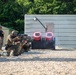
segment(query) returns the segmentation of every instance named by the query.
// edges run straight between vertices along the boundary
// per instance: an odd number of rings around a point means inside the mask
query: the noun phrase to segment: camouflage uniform
[[[31,44],[30,42],[31,42],[29,37],[26,35],[24,35],[22,39],[22,47],[26,53],[27,52],[28,52],[30,48]]]
[[[8,57],[10,54],[11,50],[15,51],[13,53],[15,56],[17,52],[17,50],[18,50],[16,45],[15,44],[15,39],[17,36],[17,32],[13,31],[12,32],[11,34],[7,36],[7,43],[5,48],[7,51]]]

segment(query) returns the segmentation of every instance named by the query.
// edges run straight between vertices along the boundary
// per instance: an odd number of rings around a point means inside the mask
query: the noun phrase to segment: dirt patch
[[[0,75],[76,75],[76,50],[59,50],[53,51],[55,50],[33,50],[29,51],[27,54],[27,52],[17,57],[18,56],[14,57],[15,56],[7,57],[0,57]]]

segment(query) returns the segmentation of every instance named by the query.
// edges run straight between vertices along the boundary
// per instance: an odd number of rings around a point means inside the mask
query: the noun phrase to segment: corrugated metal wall
[[[45,34],[45,30],[40,24],[38,21],[34,21],[34,17],[36,17],[45,25],[49,23],[53,23],[54,25],[54,32],[56,39],[56,46],[62,47],[65,48],[76,48],[76,15],[25,15],[25,22],[24,20],[25,24],[25,32],[23,33],[26,33],[30,35],[31,35],[34,33],[32,32],[39,31],[43,33],[44,36]]]

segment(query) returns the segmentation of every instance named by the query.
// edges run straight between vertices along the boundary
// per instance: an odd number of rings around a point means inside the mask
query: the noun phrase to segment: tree
[[[0,0],[0,24],[2,24],[4,26],[17,30],[22,33],[24,30],[24,15],[27,14],[76,14],[76,0]]]
[[[24,27],[23,29],[24,25],[23,18],[24,20],[23,15],[22,8],[18,3],[13,0],[12,1],[8,0],[5,4],[4,2],[1,3],[4,3],[3,8],[0,13],[1,14],[0,17],[0,23],[4,26],[14,29],[19,31],[23,31]]]

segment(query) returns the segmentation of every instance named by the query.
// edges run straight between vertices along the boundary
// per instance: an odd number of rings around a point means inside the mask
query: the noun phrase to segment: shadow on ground
[[[31,51],[27,52],[22,53],[24,54],[45,54],[43,52],[35,51]]]
[[[66,59],[65,57],[50,57],[50,58],[47,58],[46,56],[44,58],[41,58],[37,56],[37,57],[35,56],[31,58],[29,57],[28,59],[28,55],[36,54],[37,55],[37,54],[41,54],[42,55],[42,54],[45,54],[47,51],[45,50],[44,51],[36,51],[36,50],[35,51],[29,51],[29,52],[26,52],[23,54],[19,56],[12,56],[12,57],[0,57],[0,62],[10,62],[10,61],[15,61],[16,62],[16,61],[22,62],[22,61],[31,61],[32,62],[32,61],[43,61],[43,62],[47,62],[47,61],[55,61],[55,62],[76,62],[76,57],[73,58],[72,57],[69,58],[68,56]],[[55,51],[66,51],[65,49],[61,49],[61,50],[55,50]],[[67,49],[67,51],[74,51],[74,50],[72,50],[71,49],[69,50]],[[25,58],[25,54],[26,54],[27,57]],[[50,51],[51,52],[52,50]],[[76,50],[75,50],[76,51]],[[45,52],[44,51],[45,51]],[[49,51],[48,51],[49,52]],[[23,57],[23,58],[22,58]]]
[[[32,61],[30,62],[35,61],[42,61],[46,62],[49,61],[62,62],[76,62],[76,58],[52,58],[54,57],[50,58],[52,57],[48,58],[41,58],[37,57],[29,58],[18,58],[20,57],[16,58],[15,57],[13,58],[8,58],[10,59],[6,58],[0,58],[0,62],[5,62],[16,61],[14,62],[19,61],[19,62],[24,61]]]

